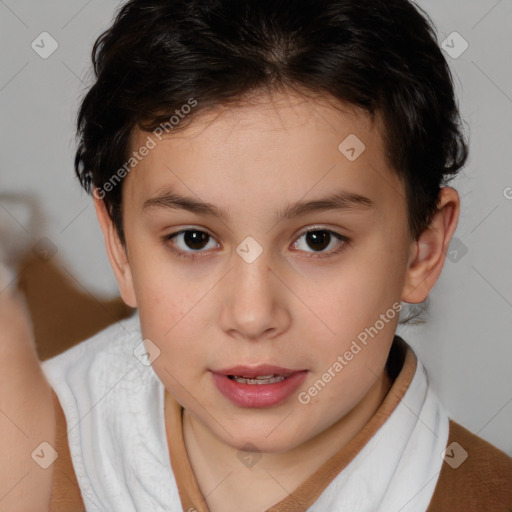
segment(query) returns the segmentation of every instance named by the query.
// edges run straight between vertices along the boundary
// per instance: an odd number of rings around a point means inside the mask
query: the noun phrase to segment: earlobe
[[[136,297],[133,284],[133,279],[130,265],[128,259],[126,250],[120,239],[103,200],[93,193],[93,197],[97,216],[103,233],[107,254],[118,284],[123,301],[129,306],[133,308],[137,307]]]
[[[446,257],[449,244],[457,226],[460,208],[460,200],[457,192],[453,188],[443,187],[440,192],[438,208],[430,224],[413,243],[411,247],[411,255],[401,299],[409,303],[419,303],[424,301],[440,276]]]

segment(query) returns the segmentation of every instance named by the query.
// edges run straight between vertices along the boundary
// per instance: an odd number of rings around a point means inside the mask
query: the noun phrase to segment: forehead
[[[212,203],[237,203],[242,206],[252,198],[264,199],[268,202],[294,200],[299,196],[341,188],[354,193],[364,193],[394,201],[403,199],[402,184],[387,162],[383,133],[383,123],[378,115],[372,119],[367,113],[351,105],[338,103],[321,98],[313,99],[294,94],[283,93],[264,97],[255,97],[244,103],[219,107],[201,112],[183,130],[161,134],[158,138],[154,133],[137,130],[133,134],[132,151],[137,151],[152,140],[154,146],[127,177],[122,199],[141,207],[144,201],[171,186],[182,193],[208,199]]]

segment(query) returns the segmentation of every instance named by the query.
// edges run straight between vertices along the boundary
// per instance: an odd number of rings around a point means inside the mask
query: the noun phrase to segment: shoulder
[[[483,510],[490,512],[512,512],[512,458],[488,442],[469,431],[461,425],[450,419],[449,426],[449,436],[442,466],[434,493],[427,512],[447,511],[456,512],[479,512]]]
[[[111,381],[118,379],[117,374],[125,369],[121,367],[126,363],[126,357],[118,357],[133,350],[131,339],[135,344],[140,338],[140,326],[137,314],[129,318],[111,325],[96,334],[56,356],[41,363],[44,374],[51,386],[56,423],[56,449],[58,456],[54,464],[54,476],[50,512],[81,512],[85,510],[70,448],[74,444],[73,457],[81,464],[82,444],[87,441],[85,445],[90,450],[90,432],[94,429],[89,424],[96,416],[89,414],[92,404],[96,404],[111,385]],[[129,359],[136,359],[132,353]],[[68,429],[71,425],[72,429],[68,435]],[[79,424],[79,428],[72,427]]]
[[[85,510],[72,462],[68,444],[66,419],[59,401],[56,394],[52,390],[55,411],[56,425],[56,437],[55,446],[58,456],[54,464],[53,471],[53,480],[50,507],[50,512],[81,512]]]
[[[67,415],[70,408],[75,408],[74,403],[85,394],[94,394],[96,390],[101,391],[98,387],[97,375],[101,375],[101,383],[107,386],[110,380],[114,380],[117,374],[123,370],[125,361],[135,359],[133,351],[141,339],[140,324],[137,312],[130,317],[114,323],[87,339],[59,354],[42,362],[41,366],[46,377],[51,386],[55,390],[68,419]]]

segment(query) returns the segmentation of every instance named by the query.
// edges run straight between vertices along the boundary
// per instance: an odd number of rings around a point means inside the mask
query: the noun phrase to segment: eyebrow
[[[325,197],[316,199],[309,201],[297,201],[276,212],[274,216],[276,221],[280,221],[303,215],[309,213],[316,213],[325,211],[336,210],[344,211],[356,209],[357,210],[370,210],[375,208],[375,203],[370,199],[364,196],[354,193],[346,191],[340,191]],[[155,197],[150,198],[143,203],[142,212],[154,209],[179,209],[202,215],[210,215],[221,219],[226,222],[230,219],[229,211],[221,207],[219,207],[207,202],[203,202],[191,197],[187,197],[172,191],[168,191],[163,194]]]

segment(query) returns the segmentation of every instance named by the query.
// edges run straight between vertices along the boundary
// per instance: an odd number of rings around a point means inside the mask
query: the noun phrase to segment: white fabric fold
[[[357,455],[331,483],[308,510],[310,512],[341,511],[376,512],[425,512],[433,495],[443,461],[442,455],[447,443],[449,431],[449,416],[441,403],[428,385],[428,378],[423,364],[417,359],[416,372],[402,400],[381,427]]]

